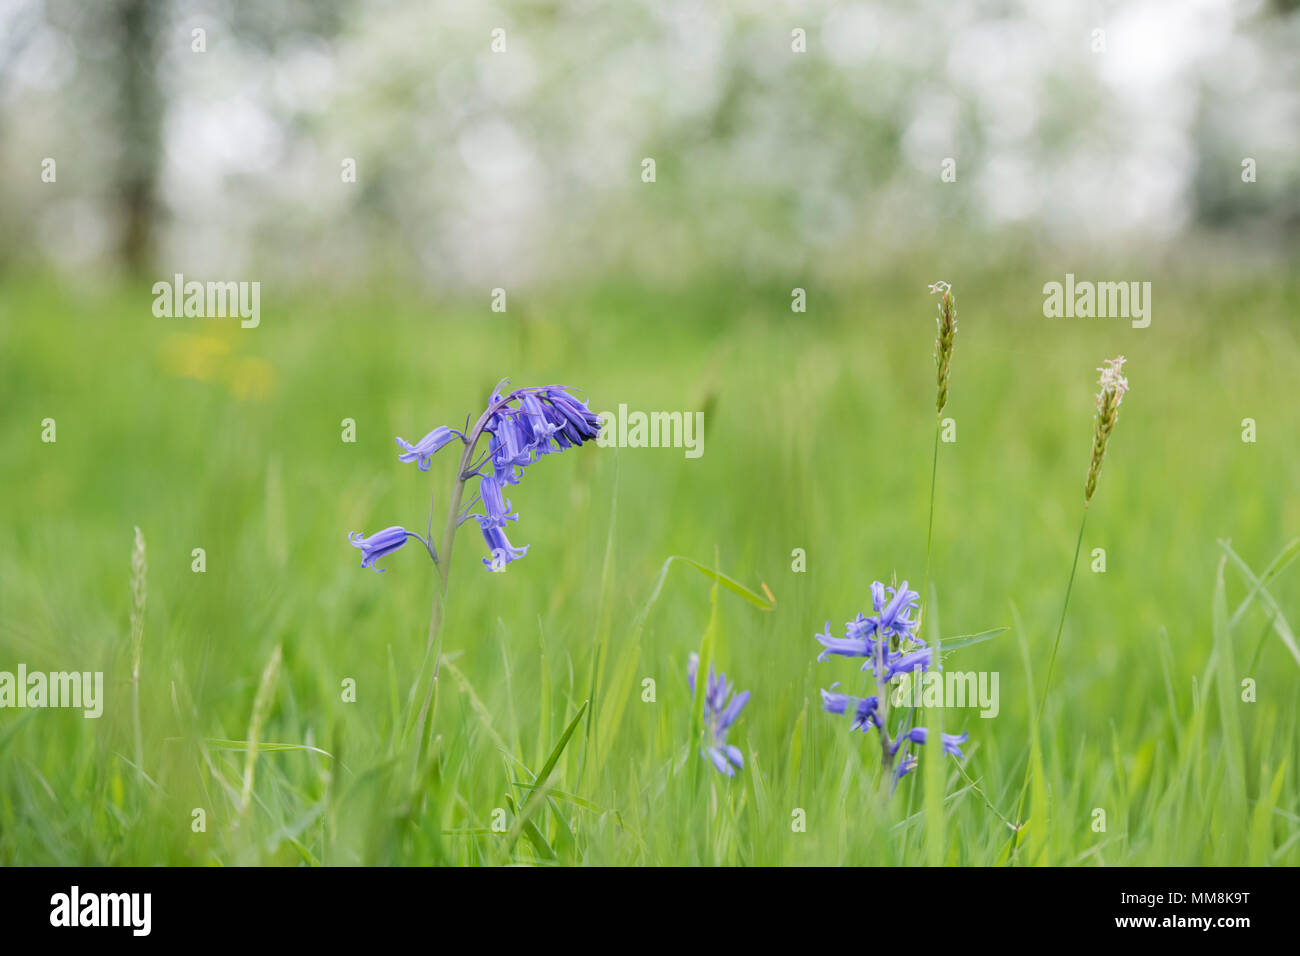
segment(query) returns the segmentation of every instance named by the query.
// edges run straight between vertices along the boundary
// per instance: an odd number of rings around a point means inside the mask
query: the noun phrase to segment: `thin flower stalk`
[[[926,560],[921,593],[921,606],[917,620],[924,620],[925,603],[928,597],[933,535],[937,476],[937,465],[942,425],[942,413],[947,404],[952,360],[957,329],[957,311],[950,283],[941,280],[929,286],[930,293],[942,296],[938,308],[935,356],[937,374],[936,417],[932,456],[932,468],[927,526]]]
[[[132,600],[130,618],[132,667],[131,671],[133,736],[135,762],[138,774],[144,775],[142,732],[140,714],[140,693],[139,686],[144,630],[144,614],[147,596],[147,565],[146,544],[141,530],[138,526],[134,528],[134,543],[131,560],[131,580]]]
[[[1119,409],[1129,389],[1128,379],[1120,373],[1126,360],[1122,355],[1104,362],[1097,370],[1100,374],[1091,458],[1085,488],[1084,505],[1058,626],[1035,719],[1035,735],[1041,730],[1042,719],[1061,643],[1073,582],[1075,577],[1090,505],[1105,456],[1111,433],[1118,419]],[[1031,764],[1028,760],[1017,804],[1017,833],[1023,824],[1023,812],[1031,771]]]

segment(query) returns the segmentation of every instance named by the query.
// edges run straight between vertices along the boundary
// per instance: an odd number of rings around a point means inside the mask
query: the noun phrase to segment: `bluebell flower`
[[[850,657],[870,657],[874,652],[874,642],[868,637],[860,637],[848,636],[841,638],[830,636],[829,621],[826,621],[825,632],[815,635],[816,639],[824,645],[824,650],[818,655],[818,661],[825,661],[829,655],[836,655]]]
[[[492,469],[492,476],[499,482],[509,484],[518,484],[520,480],[520,471],[511,453],[507,451],[501,439],[495,433],[489,436],[489,459]]]
[[[960,759],[965,759],[960,746],[968,741],[969,735],[964,732],[958,735],[945,733],[941,734],[941,743],[944,751]],[[915,727],[899,737],[894,743],[892,750],[895,753],[906,740],[918,745],[926,745],[928,738],[928,729],[924,727]]]
[[[960,746],[968,741],[969,735],[964,732],[958,735],[945,733],[941,734],[941,743],[943,751],[960,760],[965,760]],[[923,727],[915,727],[899,737],[892,746],[891,753],[896,753],[901,746],[908,742],[919,745],[926,745],[929,734],[928,729]],[[916,766],[916,757],[906,754],[897,767],[896,777],[900,778]]]
[[[519,389],[503,397],[498,386],[489,407],[494,409],[485,427],[491,434],[490,456],[495,476],[510,483],[517,483],[518,470],[534,462],[542,455],[555,453],[597,437],[600,426],[599,417],[561,386]]]
[[[439,426],[427,434],[417,443],[413,445],[398,436],[395,440],[403,449],[403,453],[399,457],[399,461],[406,462],[416,461],[419,471],[429,471],[431,456],[460,434],[447,426]]]
[[[878,708],[879,697],[875,696],[868,696],[859,700],[854,712],[854,718],[850,725],[850,729],[859,730],[866,733],[873,727],[879,727],[881,719]]]
[[[504,413],[500,413],[489,423],[488,430],[492,431],[497,440],[494,464],[500,471],[528,465],[533,460],[530,451],[532,443],[531,435],[526,433],[515,416]]]
[[[835,687],[839,686],[838,682],[832,684],[830,690],[824,689],[820,691],[823,701],[823,710],[828,713],[842,715],[847,712],[854,699],[846,694],[835,692]]]
[[[547,414],[542,403],[534,392],[523,395],[520,401],[522,413],[520,417],[523,428],[530,433],[529,444],[536,448],[543,446],[549,447],[549,438],[562,427]]]
[[[918,762],[915,756],[909,754],[899,761],[894,773],[895,781],[899,780],[916,767]]]
[[[846,636],[851,639],[858,640],[874,639],[877,635],[880,625],[878,618],[869,618],[859,613],[855,619],[846,624]]]
[[[491,570],[497,570],[502,569],[511,562],[522,557],[527,553],[528,545],[518,548],[512,546],[506,536],[502,527],[490,523],[490,519],[480,516],[479,521],[481,530],[492,557],[482,559],[484,564]]]
[[[480,479],[479,499],[484,505],[484,515],[475,515],[494,554],[493,559],[484,562],[489,568],[498,569],[503,565],[499,552],[504,554],[506,563],[522,556],[528,548],[511,548],[501,530],[506,520],[517,520],[518,515],[509,512],[510,502],[502,498],[503,485],[519,485],[525,469],[544,455],[555,454],[599,435],[600,418],[561,386],[522,388],[503,394],[503,382],[494,389],[488,408],[484,413],[482,429],[489,434],[488,454],[471,473]]]
[[[874,582],[872,586],[873,607],[877,613],[878,632],[902,641],[916,639],[916,623],[910,617],[910,613],[918,607],[919,594],[908,589],[908,582],[904,581],[898,589],[886,588],[879,582]]]
[[[931,666],[932,652],[929,647],[923,647],[904,653],[895,651],[886,665],[885,681],[899,675],[909,673],[914,670],[919,669],[924,672]]]
[[[879,581],[871,585],[872,602],[876,615],[868,617],[860,613],[845,625],[845,637],[832,637],[827,623],[825,632],[815,636],[824,647],[817,659],[822,662],[830,655],[868,658],[862,669],[875,671],[878,655],[889,670],[898,654],[898,648],[911,642],[924,648],[924,643],[916,634],[917,623],[910,616],[917,607],[918,593],[909,589],[905,580],[899,588],[887,588]],[[894,650],[883,648],[877,653],[878,641],[889,641]]]
[[[873,582],[870,589],[873,615],[869,617],[860,613],[845,625],[845,637],[831,637],[828,623],[824,632],[814,635],[823,648],[817,658],[824,662],[830,655],[867,658],[861,670],[871,672],[878,693],[890,693],[890,682],[914,672],[924,673],[937,663],[933,651],[917,635],[918,623],[912,616],[918,607],[919,595],[904,582],[898,588],[886,587],[882,582]],[[905,744],[924,745],[928,736],[927,728],[919,727],[899,732],[897,739],[893,739],[882,715],[879,696],[856,697],[836,691],[837,683],[821,691],[824,710],[831,714],[852,716],[851,728],[865,732],[875,730],[879,734],[887,766],[896,756],[899,762],[893,767],[896,780],[907,774],[916,764],[916,758],[906,753]],[[968,735],[942,734],[943,751],[963,760],[961,748]]]
[[[867,733],[879,722],[879,699],[876,695],[859,698],[834,691],[838,682],[831,686],[830,690],[822,689],[823,710],[829,713],[840,715],[852,713],[853,718],[849,728]]]
[[[479,497],[484,507],[485,515],[478,516],[480,526],[504,527],[507,520],[518,520],[518,514],[510,512],[510,500],[504,498],[500,482],[494,475],[483,475],[480,480]]]
[[[727,732],[745,706],[750,696],[749,690],[730,696],[732,691],[724,674],[715,675],[711,666],[704,694],[704,720],[708,743],[701,750],[701,756],[710,761],[718,771],[728,776],[734,776],[736,769],[744,769],[743,756],[739,748],[726,742]],[[699,663],[699,655],[692,653],[688,662],[688,681],[693,695]]]
[[[553,411],[552,420],[559,425],[566,436],[573,444],[579,445],[598,436],[600,420],[585,403],[579,401],[561,387],[548,387],[545,391],[547,401]]]
[[[375,563],[381,558],[399,549],[405,545],[408,537],[415,537],[419,540],[419,535],[406,531],[402,526],[394,526],[378,532],[367,538],[358,533],[349,534],[349,542],[361,550],[363,555],[361,564],[363,568],[369,567],[378,572],[382,573],[384,569],[378,568]]]
[[[524,469],[545,455],[561,452],[598,436],[601,420],[566,387],[553,385],[506,390],[506,379],[493,388],[488,405],[472,428],[462,431],[446,426],[437,427],[413,444],[398,436],[401,462],[414,462],[421,471],[429,471],[432,455],[458,437],[470,449],[477,449],[480,437],[487,433],[488,451],[472,464],[463,459],[458,482],[479,479],[478,493],[454,517],[457,527],[472,518],[477,521],[491,555],[483,564],[496,571],[527,553],[527,546],[513,547],[504,533],[505,522],[518,520],[519,515],[511,510],[511,502],[503,494],[506,485],[519,485]],[[403,545],[408,536],[420,539],[436,563],[438,559],[430,541],[396,526],[367,539],[355,534],[348,539],[363,551],[363,566],[375,568],[373,562]],[[481,503],[482,513],[473,513],[474,504]]]

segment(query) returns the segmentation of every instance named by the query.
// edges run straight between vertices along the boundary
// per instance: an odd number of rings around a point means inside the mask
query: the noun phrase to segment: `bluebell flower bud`
[[[408,536],[419,537],[398,526],[394,526],[376,533],[367,538],[358,533],[349,534],[350,543],[361,550],[363,555],[361,565],[364,568],[368,567],[380,573],[384,570],[377,567],[375,562],[405,545]]]

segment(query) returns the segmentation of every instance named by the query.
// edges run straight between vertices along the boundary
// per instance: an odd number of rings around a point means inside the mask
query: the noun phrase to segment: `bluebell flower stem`
[[[517,389],[503,395],[500,390],[509,383],[504,379],[493,388],[487,407],[472,427],[460,432],[441,425],[413,444],[397,438],[403,452],[399,460],[415,462],[421,471],[428,470],[432,455],[458,437],[464,444],[451,491],[440,548],[435,551],[432,539],[433,501],[425,537],[395,526],[367,540],[354,535],[349,540],[364,551],[369,564],[396,549],[408,536],[422,540],[432,560],[436,572],[424,658],[413,689],[410,708],[402,727],[402,745],[412,744],[413,770],[419,773],[424,761],[437,710],[442,638],[453,546],[457,527],[473,516],[470,512],[477,500],[483,504],[486,513],[480,517],[481,529],[494,559],[483,561],[494,570],[503,570],[504,564],[524,555],[528,547],[512,548],[500,526],[518,516],[508,514],[509,502],[501,497],[501,482],[517,483],[518,470],[543,455],[584,443],[598,436],[600,418],[567,393],[566,386],[547,386]],[[480,478],[479,492],[462,511],[466,483],[472,478]],[[494,437],[485,457],[476,460],[478,443],[485,431]],[[493,474],[479,470],[491,461]],[[521,402],[521,409],[513,409],[511,402]]]
[[[491,403],[468,433],[463,435],[464,449],[457,467],[456,478],[452,488],[441,544],[434,559],[436,575],[425,654],[417,687],[427,687],[422,694],[418,718],[415,723],[416,754],[423,754],[427,726],[431,724],[430,713],[436,711],[437,695],[441,658],[441,626],[443,622],[453,544],[456,531],[460,523],[460,510],[465,484],[474,473],[474,456],[479,440],[492,416],[510,396],[500,402]]]
[[[464,486],[467,479],[466,469],[470,462],[479,433],[476,429],[473,436],[474,444],[467,443],[457,469],[456,480],[452,488],[442,540],[435,563],[436,572],[424,661],[421,671],[421,686],[427,682],[416,726],[416,737],[418,749],[423,750],[426,727],[431,710],[436,707],[438,680],[440,671],[441,645],[440,637],[448,586],[450,563]]]
[[[892,790],[893,743],[888,730],[889,712],[889,687],[886,666],[885,641],[877,640],[875,647],[875,666],[877,681],[877,710],[876,715],[881,746],[881,801],[887,806]]]
[[[438,557],[432,546],[432,525],[435,502],[435,496],[431,493],[429,516],[426,529],[425,544],[430,554],[432,560],[436,567],[438,563]]]

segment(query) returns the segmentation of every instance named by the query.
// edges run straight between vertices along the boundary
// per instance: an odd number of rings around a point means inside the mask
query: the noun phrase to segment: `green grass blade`
[[[516,821],[507,835],[507,848],[505,852],[507,856],[521,834],[525,836],[537,851],[539,855],[548,860],[556,860],[556,852],[536,825],[529,817],[518,812],[514,799],[511,795],[506,794],[506,801],[511,813],[515,815]],[[531,798],[525,805],[525,810],[535,802]]]
[[[590,702],[584,701],[577,713],[566,728],[558,742],[540,771],[533,785],[539,789],[544,787],[588,707]]]
[[[1230,619],[1230,624],[1235,625],[1261,590],[1300,554],[1300,538],[1290,543],[1266,569],[1252,586],[1250,591],[1237,607]],[[1248,572],[1244,561],[1232,551],[1229,542],[1221,540],[1220,545],[1225,549],[1238,565]]]
[[[1231,547],[1228,541],[1219,541],[1226,555],[1232,560],[1252,588],[1247,601],[1257,597],[1264,606],[1272,621],[1273,627],[1299,666],[1300,664],[1300,649],[1293,631],[1276,601],[1264,585],[1263,578],[1255,576],[1252,570],[1246,563]],[[1227,619],[1225,610],[1225,628],[1231,628],[1231,623]]]
[[[1243,804],[1245,796],[1245,764],[1238,703],[1238,679],[1236,673],[1231,629],[1228,622],[1224,576],[1226,557],[1219,560],[1212,602],[1212,631],[1217,661],[1216,680],[1225,753],[1228,761],[1229,791]]]
[[[710,568],[690,558],[683,556],[671,556],[664,566],[673,561],[682,561],[702,574],[741,597],[754,606],[766,611],[773,608],[774,604],[755,591],[741,584],[733,578],[715,569]]]
[[[796,721],[791,736],[787,767],[787,779],[790,784],[797,787],[800,779],[807,720],[808,704],[806,698],[804,704]]]
[[[948,653],[988,641],[1010,630],[1007,625],[975,633],[959,635],[949,638],[941,638],[939,644],[942,655],[946,657]]]
[[[692,751],[698,746],[703,730],[703,711],[704,697],[712,667],[714,654],[717,619],[717,601],[719,581],[715,578],[710,593],[710,614],[708,624],[701,640],[692,701],[692,724],[691,745]],[[699,761],[692,759],[692,782],[698,781]]]
[[[304,744],[277,743],[257,741],[256,746],[259,751],[268,752],[280,752],[297,751],[312,752],[333,759],[332,754],[320,748]],[[205,742],[214,749],[246,751],[250,745],[250,741],[221,738],[205,738]]]
[[[526,835],[541,855],[548,859],[555,859],[555,852],[531,819],[548,797],[552,787],[548,785],[549,778],[587,710],[590,701],[585,701],[572,719],[533,782],[532,793],[516,816],[516,820],[507,837],[504,854],[508,856],[520,834]],[[512,797],[507,796],[513,812],[514,806]]]

